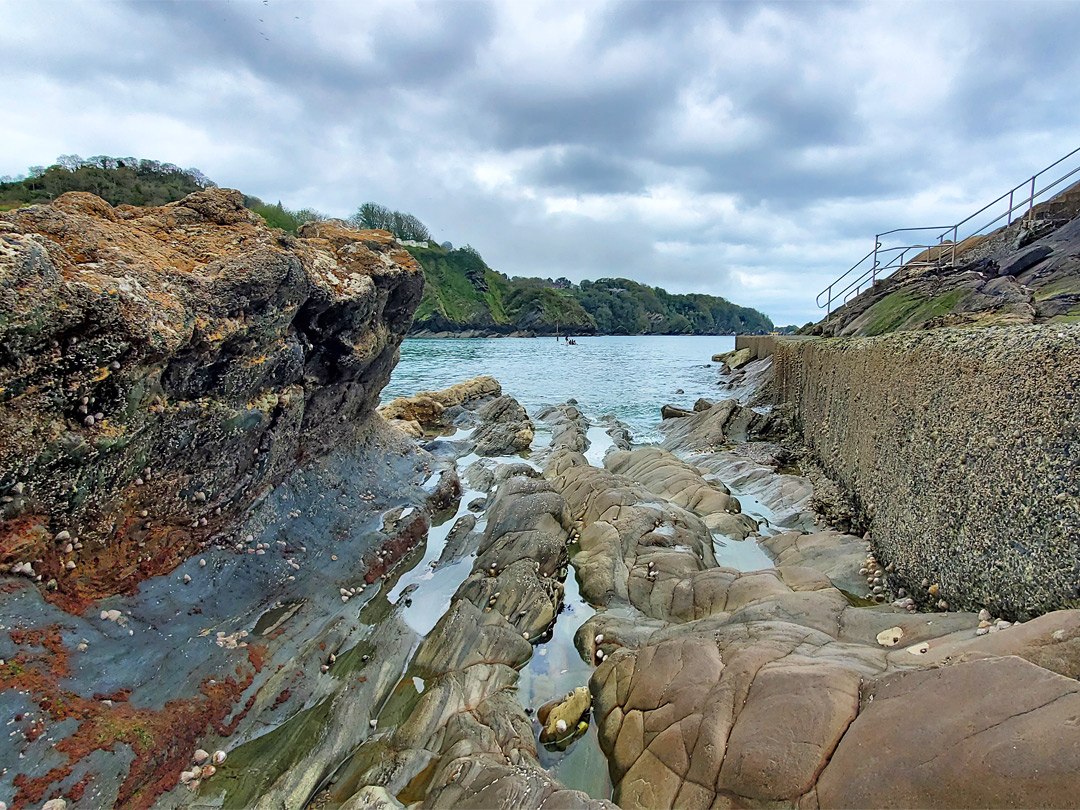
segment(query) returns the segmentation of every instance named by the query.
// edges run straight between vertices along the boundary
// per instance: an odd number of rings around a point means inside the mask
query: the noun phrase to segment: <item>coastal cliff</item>
[[[490,268],[473,248],[447,249],[427,242],[427,246],[410,245],[407,249],[423,267],[426,283],[412,333],[421,337],[535,336],[560,334],[603,335],[690,334],[709,335],[769,332],[774,326],[766,316],[751,308],[738,306],[720,297],[700,294],[676,295],[628,279],[610,278],[572,284],[568,279],[510,278]]]
[[[297,239],[265,226],[235,191],[207,189],[160,208],[112,207],[93,195],[77,193],[0,215],[0,548],[6,575],[0,593],[0,709],[14,724],[0,742],[0,798],[14,809],[68,801],[85,807],[176,807],[200,802],[200,779],[219,805],[247,808],[263,795],[308,796],[321,775],[356,739],[327,720],[328,711],[351,729],[363,724],[396,681],[390,677],[416,637],[383,599],[370,600],[362,622],[348,601],[381,578],[420,543],[435,511],[446,508],[461,491],[455,475],[387,425],[374,411],[422,292],[423,274],[387,232],[353,230],[333,221],[309,225]],[[303,742],[263,751],[243,745],[287,721]],[[289,771],[302,750],[314,752],[303,773]]]
[[[420,268],[385,232],[355,232],[332,223],[311,224],[299,240],[269,229],[244,207],[239,192],[212,189],[159,208],[112,207],[88,193],[68,193],[53,203],[0,214],[0,346],[0,433],[0,493],[4,498],[0,564],[23,566],[28,576],[45,583],[49,598],[74,609],[100,597],[133,589],[144,577],[164,573],[234,521],[260,493],[281,480],[302,457],[317,457],[363,430],[390,375],[422,289]]]

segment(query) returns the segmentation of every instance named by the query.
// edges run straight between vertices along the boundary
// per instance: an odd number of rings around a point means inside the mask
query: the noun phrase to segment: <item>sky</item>
[[[1080,2],[753,2],[374,2],[247,0],[113,3],[0,0],[0,175],[16,175],[63,154],[133,156],[198,168],[219,184],[275,202],[344,217],[369,200],[419,216],[438,240],[477,247],[490,266],[511,276],[626,277],[677,292],[705,292],[762,310],[779,325],[819,319],[815,294],[873,247],[874,234],[886,229],[955,223],[1080,144]]]

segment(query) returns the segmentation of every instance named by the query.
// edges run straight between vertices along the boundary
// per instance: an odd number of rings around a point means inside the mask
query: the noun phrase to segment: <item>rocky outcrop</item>
[[[665,501],[651,501],[622,478],[583,464],[581,457],[565,451],[553,458],[547,474],[574,512],[581,550],[574,559],[586,598],[603,608],[578,631],[578,647],[598,665],[590,684],[600,745],[608,756],[616,803],[622,808],[742,806],[759,803],[777,807],[998,806],[993,797],[1012,771],[995,772],[999,723],[1012,733],[1009,752],[1033,774],[1037,762],[1053,755],[1046,746],[1058,726],[1044,706],[1073,699],[1076,690],[1066,676],[1080,666],[1074,635],[1080,611],[1054,614],[1029,635],[1023,626],[990,632],[975,614],[939,613],[932,620],[899,607],[857,607],[829,581],[862,578],[844,567],[865,560],[867,543],[835,532],[787,536],[774,546],[782,564],[774,570],[743,572],[716,566],[695,538],[694,523]],[[1049,777],[1025,780],[1026,802],[1039,806],[1063,806],[1065,771],[1052,767]],[[932,780],[924,780],[914,765],[926,761],[924,731],[932,727],[931,752],[942,751]],[[995,705],[976,729],[965,704],[970,689],[980,689],[980,705]],[[895,791],[885,801],[874,794],[877,771],[863,769],[869,761]],[[901,719],[905,699],[917,702],[918,725]],[[945,753],[955,743],[965,752],[955,763]],[[881,710],[871,695],[897,697]],[[977,662],[985,671],[969,673],[959,662]],[[1033,683],[1024,684],[1024,666],[1032,670]],[[1018,660],[1016,654],[1053,671]]]
[[[179,807],[213,795],[230,806],[253,807],[263,795],[276,807],[303,805],[327,768],[355,746],[357,732],[395,684],[415,635],[376,593],[424,536],[434,510],[446,507],[460,490],[455,478],[374,418],[374,405],[394,365],[423,283],[418,270],[385,232],[354,231],[332,221],[306,227],[298,239],[266,227],[243,208],[239,193],[212,189],[159,209],[111,208],[88,194],[68,194],[55,203],[0,215],[0,554],[23,575],[0,588],[2,711],[25,718],[26,733],[2,738],[0,760],[19,764],[0,775],[0,798],[13,807],[39,806],[46,797],[94,807]],[[369,602],[359,622],[354,600]]]
[[[499,484],[472,572],[455,593],[450,607],[417,649],[402,681],[379,716],[393,728],[367,741],[337,772],[335,782],[317,802],[361,802],[375,788],[423,799],[423,807],[535,808],[552,806],[598,810],[612,805],[564,788],[540,768],[532,727],[514,692],[518,670],[532,655],[532,645],[548,637],[562,601],[566,564],[566,542],[570,520],[565,501],[546,481],[514,475]],[[585,712],[578,705],[575,726]]]
[[[576,633],[577,649],[597,666],[590,683],[599,744],[608,758],[616,803],[623,808],[947,806],[1067,806],[1068,766],[1038,764],[1054,757],[1050,741],[1061,730],[1072,747],[1080,737],[1054,720],[1053,707],[1071,706],[1077,692],[1070,675],[1080,668],[1077,640],[1080,611],[1059,612],[1020,626],[969,613],[918,614],[903,593],[889,594],[884,571],[865,538],[815,528],[820,519],[809,510],[812,492],[805,478],[789,473],[790,453],[778,445],[749,442],[725,451],[679,456],[657,448],[608,453],[604,469],[590,466],[570,441],[552,454],[544,475],[566,499],[575,520],[571,532],[579,550],[573,558],[582,594],[599,610]],[[796,530],[761,537],[778,567],[744,572],[717,565],[707,524],[716,515],[737,516],[729,487],[737,484]],[[705,443],[688,430],[668,443],[679,454]],[[728,402],[721,425],[738,407]]]
[[[659,429],[664,436],[663,448],[677,448],[687,451],[704,451],[717,449],[737,442],[771,437],[777,428],[771,414],[763,414],[751,408],[740,405],[736,399],[726,399],[702,410],[682,411],[666,406]]]
[[[534,435],[533,425],[525,410],[512,396],[501,396],[483,405],[478,412],[481,423],[471,437],[477,454],[483,456],[502,456],[515,454],[528,449],[532,442]]]
[[[910,263],[842,305],[821,322],[804,330],[806,334],[829,336],[872,336],[894,331],[935,328],[940,326],[993,325],[1069,322],[1080,319],[1080,217],[1080,187],[1074,186],[1019,220],[988,235],[972,237],[956,246],[955,260],[950,246],[925,251]]]
[[[742,541],[759,527],[756,521],[741,513],[740,503],[721,480],[711,475],[707,480],[701,470],[682,461],[669,452],[658,448],[642,448],[633,451],[612,453],[605,460],[605,467],[615,474],[625,476],[675,505],[692,511],[701,517],[709,529]]]
[[[259,494],[282,479],[302,456],[317,456],[364,430],[391,371],[423,286],[418,266],[385,232],[359,232],[331,222],[308,226],[299,240],[269,228],[244,208],[240,193],[212,188],[161,208],[112,207],[93,195],[69,192],[53,203],[0,214],[0,487],[4,499],[0,559],[50,588],[49,597],[75,609],[96,598],[133,589],[143,578],[169,571],[211,537],[227,529]]]
[[[473,411],[492,399],[502,396],[502,389],[498,381],[488,375],[460,382],[440,391],[422,391],[410,397],[401,397],[379,407],[378,412],[384,419],[413,437],[422,438],[426,432],[437,433],[444,432],[453,427],[460,417],[463,409]]]

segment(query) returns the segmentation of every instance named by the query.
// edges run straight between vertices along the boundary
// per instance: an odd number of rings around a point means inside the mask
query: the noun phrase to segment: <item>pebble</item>
[[[565,720],[559,719],[556,723],[555,728],[557,733],[562,734],[566,732],[567,728],[567,724]]]
[[[377,720],[372,718],[369,722],[369,724],[372,729],[376,729],[377,727]]]
[[[70,540],[71,538],[70,532],[66,530],[62,530],[61,532],[57,533],[54,539],[57,542],[62,542]]]
[[[989,627],[980,627],[976,629],[975,634],[977,636],[981,636],[985,635],[989,633],[990,629]]]
[[[198,749],[193,753],[192,761],[197,765],[202,765],[210,759],[210,753],[202,749]]]
[[[597,645],[598,644],[602,643],[604,639],[604,635],[602,634],[597,634],[595,637],[594,641]]]
[[[200,559],[199,562],[199,566],[201,567],[205,567],[207,563],[205,559]]]
[[[184,584],[189,584],[191,581],[191,576],[187,574],[184,574],[183,579]]]

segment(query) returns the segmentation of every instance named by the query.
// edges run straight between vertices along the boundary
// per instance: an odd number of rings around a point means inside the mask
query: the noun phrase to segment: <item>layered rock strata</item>
[[[446,508],[461,490],[454,476],[374,418],[373,412],[424,283],[418,269],[385,232],[354,231],[334,222],[306,226],[299,240],[267,227],[243,208],[240,194],[214,189],[158,209],[112,208],[88,194],[66,195],[55,203],[0,215],[0,507],[0,552],[16,572],[0,591],[0,705],[17,731],[0,739],[0,799],[12,807],[36,807],[46,800],[96,807],[178,807],[209,802],[227,807],[303,807],[324,772],[356,745],[355,732],[393,688],[415,636],[379,593],[421,543],[435,510]]]
[[[411,397],[398,398],[379,408],[379,413],[393,425],[416,438],[423,438],[427,435],[453,433],[457,428],[476,427],[468,441],[472,451],[481,456],[500,456],[517,454],[528,449],[534,437],[534,427],[524,408],[511,396],[503,395],[500,384],[492,377],[478,377],[436,392],[421,392]]]
[[[1055,762],[1050,739],[1063,732],[1067,748],[1080,741],[1072,726],[1061,727],[1053,718],[1055,708],[1073,706],[1077,692],[1073,679],[1080,671],[1080,611],[1063,611],[1017,626],[969,613],[916,614],[910,607],[868,606],[836,588],[859,589],[870,558],[866,541],[836,532],[789,532],[762,538],[778,562],[776,569],[746,572],[716,566],[707,529],[694,505],[708,512],[719,496],[697,468],[718,470],[755,485],[770,504],[782,501],[785,485],[799,500],[788,516],[800,529],[813,528],[806,481],[750,458],[775,459],[778,453],[766,446],[688,457],[669,479],[651,476],[651,467],[667,459],[655,449],[607,456],[608,466],[650,481],[647,488],[623,475],[589,466],[582,455],[566,448],[555,452],[544,474],[568,500],[580,549],[574,559],[584,595],[601,610],[577,632],[578,648],[598,665],[590,684],[600,743],[609,760],[615,800],[622,808],[806,807],[1068,805],[1070,757]],[[667,445],[683,455],[704,444],[689,431]],[[1007,737],[1009,766],[998,757]],[[907,725],[905,710],[922,721]],[[1015,783],[1020,770],[1032,777]]]

